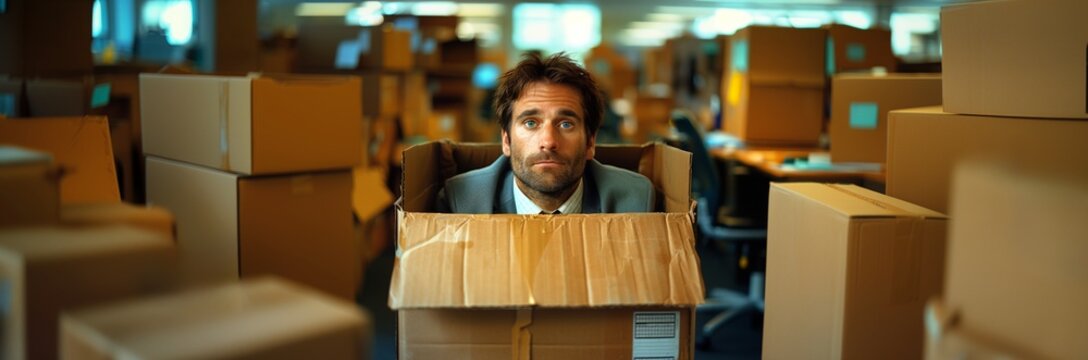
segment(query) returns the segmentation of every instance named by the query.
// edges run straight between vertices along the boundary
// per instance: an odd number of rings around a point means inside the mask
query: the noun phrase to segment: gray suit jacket
[[[436,208],[438,212],[488,214],[505,213],[512,214],[516,213],[513,189],[513,175],[508,156],[500,156],[496,161],[486,167],[454,176],[447,180],[444,188],[438,194]],[[638,173],[590,160],[586,162],[586,166],[584,175],[582,213],[611,213],[650,212],[654,210],[655,193],[651,181]]]

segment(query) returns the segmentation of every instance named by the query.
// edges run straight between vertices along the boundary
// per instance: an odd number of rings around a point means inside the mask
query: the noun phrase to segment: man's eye
[[[528,128],[533,128],[537,127],[538,124],[536,120],[528,120],[524,122],[524,126]]]
[[[564,121],[560,123],[560,127],[563,129],[571,129],[575,127],[575,124],[572,122],[568,121]]]

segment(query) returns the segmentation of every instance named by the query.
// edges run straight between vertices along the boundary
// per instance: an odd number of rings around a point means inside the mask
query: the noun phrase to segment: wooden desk
[[[767,175],[774,181],[799,182],[803,181],[822,182],[841,182],[861,184],[867,182],[884,183],[884,170],[877,171],[838,170],[834,169],[820,170],[797,170],[783,169],[781,165],[786,158],[806,157],[812,152],[823,152],[823,150],[815,148],[752,148],[734,149],[717,149],[711,150],[712,157],[726,161],[736,161],[753,168],[757,169]]]

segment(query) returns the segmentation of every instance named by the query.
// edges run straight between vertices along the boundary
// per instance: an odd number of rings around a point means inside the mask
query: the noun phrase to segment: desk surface
[[[728,161],[735,160],[757,169],[771,177],[776,181],[822,181],[861,182],[866,181],[883,183],[885,176],[883,170],[877,171],[853,169],[849,168],[831,169],[803,169],[805,170],[783,168],[782,163],[786,158],[806,157],[811,153],[824,151],[817,148],[722,148],[710,150],[711,155],[716,158]]]

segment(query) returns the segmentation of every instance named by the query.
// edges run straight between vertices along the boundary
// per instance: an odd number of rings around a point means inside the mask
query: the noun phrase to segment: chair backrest
[[[719,205],[721,183],[717,168],[712,160],[701,131],[695,126],[691,112],[684,110],[674,110],[671,116],[672,124],[683,137],[683,141],[693,157],[692,170],[692,190],[696,198],[700,201],[699,206],[704,206],[709,210],[716,212]]]

